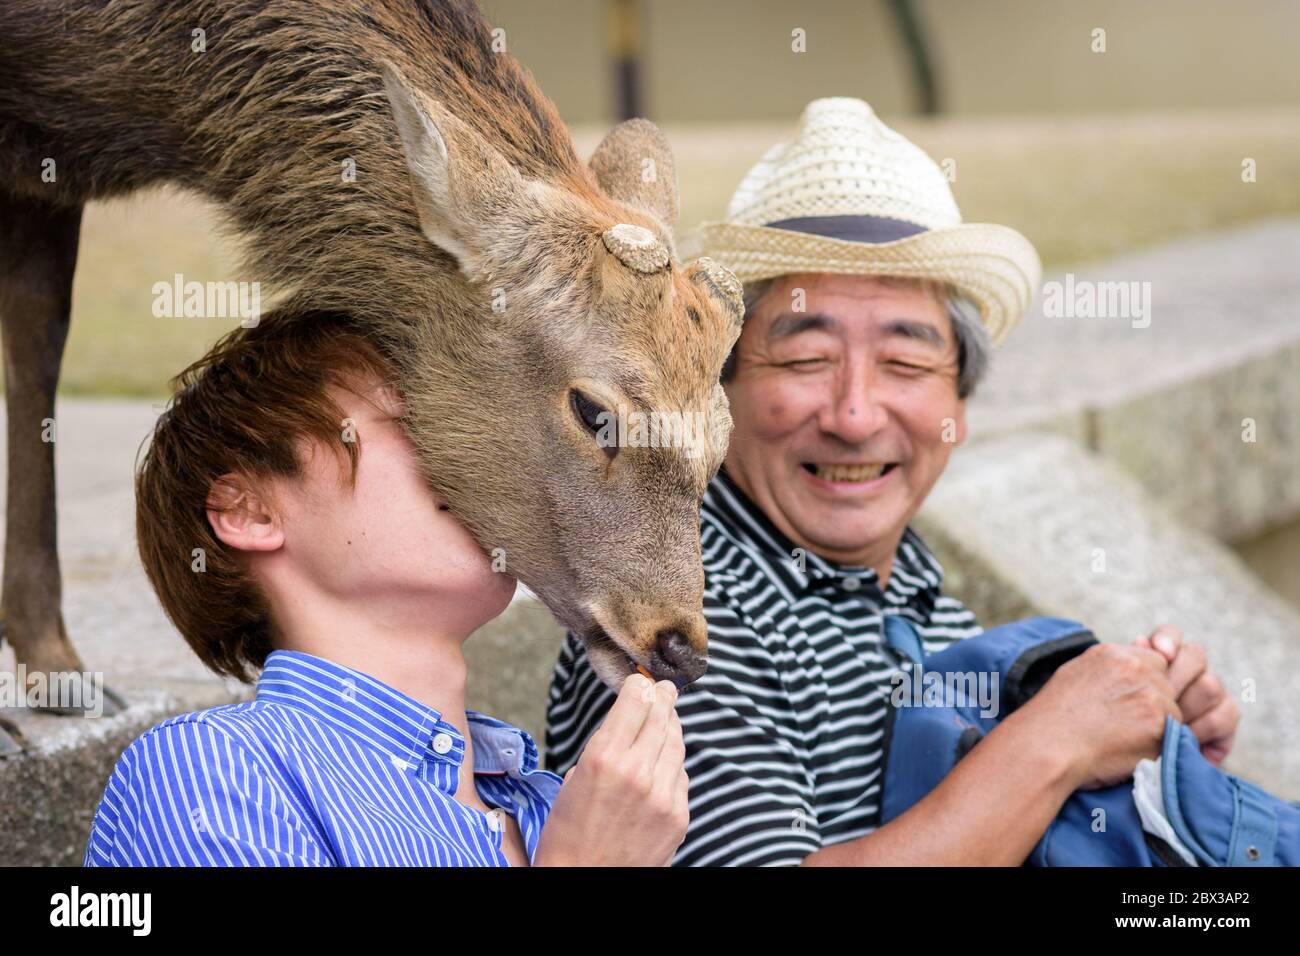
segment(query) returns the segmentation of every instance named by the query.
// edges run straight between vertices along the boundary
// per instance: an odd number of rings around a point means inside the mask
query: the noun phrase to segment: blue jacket
[[[1054,618],[1034,618],[994,628],[927,656],[913,627],[902,617],[885,618],[885,636],[888,646],[913,661],[912,672],[896,685],[888,720],[882,824],[896,818],[926,795],[979,740],[1039,689],[1059,666],[1098,642],[1080,623]],[[1163,809],[1177,839],[1204,866],[1294,866],[1300,864],[1300,804],[1274,797],[1253,784],[1219,770],[1202,756],[1194,734],[1171,717],[1167,721],[1159,765]],[[1130,781],[1108,788],[1073,793],[1025,862],[1041,866],[1187,866],[1167,842],[1144,831]]]

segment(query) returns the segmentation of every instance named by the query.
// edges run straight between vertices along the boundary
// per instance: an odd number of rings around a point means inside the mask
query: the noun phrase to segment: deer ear
[[[639,208],[657,217],[671,234],[678,220],[678,200],[675,164],[667,138],[652,122],[638,118],[625,121],[612,129],[594,152],[589,165],[603,191],[611,198]]]
[[[416,209],[423,235],[455,258],[464,274],[473,274],[488,245],[492,219],[505,212],[524,183],[515,168],[474,131],[430,97],[411,87],[392,63],[380,63],[385,88],[402,142],[411,178]]]

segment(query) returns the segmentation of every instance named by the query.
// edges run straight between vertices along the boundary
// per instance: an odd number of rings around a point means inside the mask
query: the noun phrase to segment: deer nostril
[[[649,670],[656,680],[671,680],[679,689],[699,679],[707,669],[707,658],[694,649],[685,635],[677,629],[662,629],[656,633],[655,646],[650,659]]]

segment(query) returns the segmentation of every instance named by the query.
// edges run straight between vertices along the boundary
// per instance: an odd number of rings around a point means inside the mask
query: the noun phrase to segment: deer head
[[[675,171],[666,138],[643,119],[620,124],[604,139],[580,179],[549,181],[525,177],[482,135],[385,66],[385,86],[403,144],[419,223],[433,260],[441,250],[453,258],[465,291],[428,304],[428,313],[410,321],[398,359],[408,411],[407,426],[430,479],[487,551],[540,597],[561,623],[583,639],[596,672],[612,686],[641,664],[657,678],[688,684],[706,668],[706,644],[698,522],[701,496],[724,456],[732,422],[718,374],[741,328],[741,288],[730,273],[705,259],[684,270],[674,259],[671,231],[677,218]]]

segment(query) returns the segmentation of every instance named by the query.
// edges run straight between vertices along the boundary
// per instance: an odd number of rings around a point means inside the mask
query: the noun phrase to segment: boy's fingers
[[[617,753],[629,749],[637,738],[646,717],[650,713],[655,697],[646,691],[653,689],[653,682],[639,674],[632,674],[625,679],[613,704],[598,732],[605,738],[603,742]]]
[[[674,709],[670,714],[669,724],[665,729],[663,742],[655,767],[656,778],[671,786],[677,775],[682,769],[685,757],[685,745],[679,718]]]
[[[673,782],[674,790],[674,799],[673,803],[674,813],[689,808],[689,778],[684,768],[678,772]]]
[[[661,681],[653,685],[653,702],[643,722],[632,748],[648,769],[653,772],[664,744],[666,735],[666,729],[670,719],[675,716],[674,707],[677,697],[676,687],[670,681]]]

